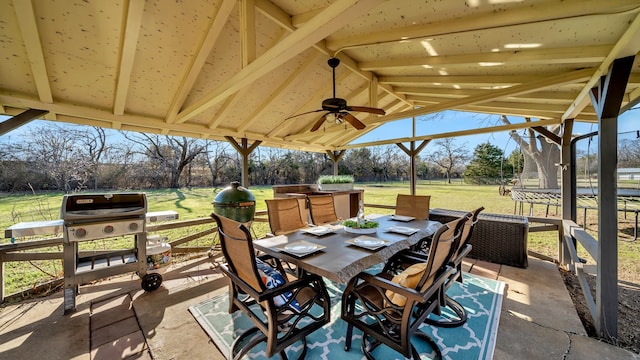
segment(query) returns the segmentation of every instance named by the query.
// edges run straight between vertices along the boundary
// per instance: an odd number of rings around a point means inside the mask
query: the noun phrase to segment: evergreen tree
[[[474,150],[473,157],[464,174],[466,181],[477,184],[484,183],[495,183],[499,181],[501,177],[501,166],[504,160],[503,157],[503,151],[499,148],[487,142],[477,145]]]

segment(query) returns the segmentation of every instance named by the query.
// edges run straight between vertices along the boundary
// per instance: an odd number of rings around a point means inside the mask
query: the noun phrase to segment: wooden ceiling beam
[[[272,103],[279,100],[285,93],[289,91],[296,81],[299,81],[300,76],[309,70],[310,68],[317,60],[319,53],[315,53],[307,58],[304,63],[300,66],[279,85],[278,88],[270,92],[268,96],[237,128],[238,133],[244,131],[257,121],[262,120],[262,115]]]
[[[257,9],[261,11],[263,14],[282,27],[292,32],[296,30],[298,26],[308,22],[310,16],[315,16],[326,8],[322,8],[302,14],[297,19],[297,20],[304,19],[303,21],[296,22],[296,16],[291,16],[268,0],[255,0]],[[375,74],[368,71],[364,71],[360,69],[357,62],[345,54],[341,52],[337,57],[341,60],[341,64],[367,81],[371,81]],[[335,52],[328,49],[325,44],[325,40],[322,40],[312,46],[317,50],[328,57],[332,57],[337,56]],[[380,89],[390,94],[399,99],[404,101],[403,95],[394,93],[392,87],[386,84],[378,84]]]
[[[628,95],[628,103],[624,106],[622,107],[620,112],[621,114],[635,106],[639,104],[640,102],[640,87],[634,90],[630,93]]]
[[[561,2],[551,3],[536,3],[531,5],[488,12],[434,22],[394,29],[386,29],[374,32],[333,39],[326,42],[327,47],[334,51],[343,50],[368,45],[403,41],[482,30],[503,28],[525,24],[564,19],[574,17],[593,15],[605,15],[635,9],[638,5],[636,0],[621,0],[604,2],[600,0],[566,0]]]
[[[212,119],[206,126],[210,129],[216,129],[220,124],[224,118],[226,114],[238,104],[241,99],[246,95],[248,90],[244,89],[233,94],[226,98],[224,102]]]
[[[0,135],[3,135],[31,121],[48,113],[49,112],[45,110],[33,109],[29,109],[4,121],[0,123]]]
[[[593,73],[594,69],[588,68],[568,72],[564,74],[541,78],[537,80],[503,89],[499,90],[489,90],[484,93],[460,99],[456,99],[443,102],[439,104],[383,116],[377,119],[378,122],[384,122],[404,118],[408,118],[460,107],[494,100],[509,96],[515,96],[526,93],[536,91],[553,86],[557,86],[569,83],[574,83],[587,80]]]
[[[380,76],[378,80],[382,83],[393,85],[402,85],[406,86],[413,85],[422,85],[427,84],[431,85],[438,84],[443,84],[462,85],[466,84],[471,85],[498,86],[520,84],[540,79],[540,75],[482,75],[478,76],[474,75],[468,75],[458,76],[448,75],[444,76],[440,75],[435,76]],[[563,73],[547,74],[550,75],[560,75]]]
[[[640,12],[631,24],[627,28],[625,32],[616,43],[613,47],[611,51],[600,65],[597,70],[586,83],[572,104],[567,109],[563,115],[562,119],[576,118],[579,113],[588,105],[591,103],[590,94],[591,89],[596,85],[600,78],[608,73],[610,67],[617,58],[635,55],[640,51]]]
[[[422,97],[428,96],[434,99],[439,99],[437,102],[447,99],[463,98],[483,93],[486,90],[474,89],[460,89],[429,87],[396,87],[395,90],[401,93],[407,94],[407,99],[417,101]],[[569,104],[574,100],[578,93],[574,91],[538,91],[505,98],[504,101],[524,101],[536,103],[561,104]],[[435,101],[428,98],[426,98],[427,101]]]
[[[371,146],[375,146],[400,143],[415,141],[426,140],[455,137],[488,133],[506,131],[528,128],[536,126],[540,126],[557,125],[561,123],[561,119],[552,119],[548,120],[543,120],[489,127],[482,127],[468,130],[464,130],[452,132],[421,136],[401,138],[393,139],[349,145],[336,147],[336,150],[344,150]]]
[[[246,67],[221,84],[218,88],[210,92],[178,114],[177,122],[183,123],[223,100],[240,89],[249,85],[253,82],[328,36],[338,29],[345,23],[360,16],[383,1],[379,0],[362,1],[352,0],[345,0],[332,4],[319,14],[267,51]]]
[[[52,103],[53,99],[44,57],[41,40],[39,35],[32,1],[14,1],[13,4],[25,48],[33,77],[40,101],[44,103]]]
[[[121,34],[122,42],[119,50],[120,55],[118,73],[118,77],[115,91],[113,111],[115,115],[123,115],[130,86],[131,76],[137,47],[138,37],[140,32],[143,12],[144,12],[144,0],[130,0],[128,3],[125,25]]]
[[[175,122],[178,113],[201,72],[206,61],[221,34],[225,24],[236,5],[236,0],[223,0],[220,6],[213,15],[207,31],[202,38],[192,61],[182,79],[178,90],[172,101],[165,122],[170,123]]]
[[[242,64],[242,68],[244,68],[256,59],[256,38],[255,15],[255,0],[240,0],[240,32],[241,42]]]
[[[500,114],[509,116],[528,117],[544,120],[558,118],[558,114],[549,112],[536,112],[535,114],[531,114],[531,112],[523,112],[517,111],[507,108],[495,108],[487,106],[471,105],[453,109],[452,110],[470,112],[482,114],[488,114],[493,115]],[[582,113],[574,120],[584,122],[597,122],[597,116],[589,113]]]
[[[555,117],[559,117],[567,107],[562,105],[533,103],[513,101],[492,101],[490,102],[485,102],[478,104],[474,104],[475,107],[485,107],[497,109],[509,109],[512,111],[519,111],[523,113],[529,112],[532,113],[541,112],[556,113]],[[443,99],[427,98],[422,98],[423,100],[416,97],[415,101],[425,101],[428,103],[433,103]],[[501,115],[501,112],[497,113]],[[430,104],[424,105],[429,106]]]
[[[539,64],[568,64],[577,63],[581,64],[602,62],[611,49],[611,45],[595,45],[591,46],[566,48],[522,49],[510,51],[470,54],[433,56],[426,56],[418,58],[408,58],[404,57],[385,60],[362,62],[359,65],[361,69],[370,71],[401,67],[427,67],[438,68],[465,67],[487,63],[503,66],[509,66]]]

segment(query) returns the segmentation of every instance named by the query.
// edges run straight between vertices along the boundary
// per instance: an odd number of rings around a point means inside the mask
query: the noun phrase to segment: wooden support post
[[[402,149],[410,158],[410,195],[416,195],[416,180],[417,182],[416,169],[415,158],[424,148],[431,140],[424,140],[416,149],[415,145],[415,141],[410,141],[410,149],[409,149],[401,143],[396,143],[396,145]]]
[[[248,163],[248,158],[251,153],[260,145],[261,141],[257,140],[250,145],[248,145],[248,140],[245,138],[240,139],[242,144],[240,144],[233,138],[229,136],[225,136],[225,139],[242,155],[243,161],[242,169],[241,182],[242,186],[247,187],[249,186]]]
[[[343,157],[346,151],[347,150],[334,151],[326,150],[326,152],[330,159],[332,160],[333,164],[333,175],[336,176],[338,175],[338,164],[339,160]]]
[[[617,325],[618,285],[618,253],[617,200],[617,189],[616,174],[617,168],[618,116],[635,56],[615,59],[607,75],[602,77],[597,85],[591,92],[591,99],[598,116],[599,129],[598,154],[598,202],[599,206],[598,221],[598,249],[596,291],[596,315],[595,324],[597,335],[614,341],[618,338]]]

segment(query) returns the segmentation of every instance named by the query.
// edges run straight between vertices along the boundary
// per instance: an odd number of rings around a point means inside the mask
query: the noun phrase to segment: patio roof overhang
[[[266,0],[152,1],[6,1],[0,2],[2,65],[0,69],[0,114],[17,115],[28,109],[48,110],[45,119],[115,129],[219,140],[234,138],[276,147],[321,152],[348,149],[351,141],[387,122],[448,110],[500,114],[533,118],[531,126],[563,123],[567,118],[595,123],[598,117],[588,94],[615,59],[633,55],[640,51],[640,4],[635,0],[568,0],[432,2],[367,0],[320,1]],[[332,96],[331,72],[326,59],[335,56],[342,60],[337,70],[337,95],[352,105],[382,107],[386,116],[353,113],[368,126],[363,131],[327,122],[316,133],[309,130],[322,113],[316,113],[285,120],[290,116],[320,108],[321,101]],[[636,59],[624,92],[623,110],[640,101],[640,63]],[[470,127],[466,134],[489,131]],[[417,140],[409,137],[380,143]]]

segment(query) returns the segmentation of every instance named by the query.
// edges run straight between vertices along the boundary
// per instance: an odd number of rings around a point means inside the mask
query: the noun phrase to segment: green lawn
[[[431,208],[442,208],[462,210],[469,210],[482,206],[486,207],[484,212],[510,214],[514,213],[514,203],[509,196],[500,196],[496,185],[483,186],[465,185],[460,183],[448,184],[441,182],[422,182],[417,185],[417,193],[421,195],[431,195]],[[181,220],[208,217],[213,209],[214,189],[210,188],[198,189],[171,189],[146,191],[150,211],[173,210],[178,212]],[[18,222],[58,219],[62,193],[44,193],[33,195],[5,195],[0,198],[0,210],[3,215],[0,219],[0,226],[5,228]],[[62,267],[59,261],[35,261],[33,262],[14,262],[5,264],[5,295],[26,289],[61,274]],[[633,215],[629,219],[620,223],[621,234],[619,243],[620,263],[619,277],[624,280],[640,283],[640,241],[631,241]],[[363,188],[365,203],[374,204],[394,205],[397,193],[409,194],[408,182],[394,182],[392,183],[364,183],[356,184],[356,188]],[[542,254],[555,257],[557,253],[557,235],[553,233],[536,233],[529,235],[529,249]],[[256,198],[256,210],[266,210],[264,199],[273,198],[271,186],[257,186],[249,188]],[[177,239],[199,229],[192,228],[162,232],[171,239]],[[113,248],[113,244],[98,240],[81,244],[86,248]],[[268,231],[268,225],[264,223],[256,223],[253,230],[257,236],[261,236]],[[588,217],[589,229],[592,234],[596,231],[596,212],[592,210]],[[534,210],[534,215],[544,217],[545,208],[539,204]],[[390,210],[367,208],[366,212],[390,213]],[[209,244],[212,239],[201,239],[197,245]],[[11,239],[1,239],[0,243],[8,243]],[[124,247],[131,247],[128,242]],[[26,239],[15,239],[20,242]],[[586,256],[582,250],[581,256]]]

